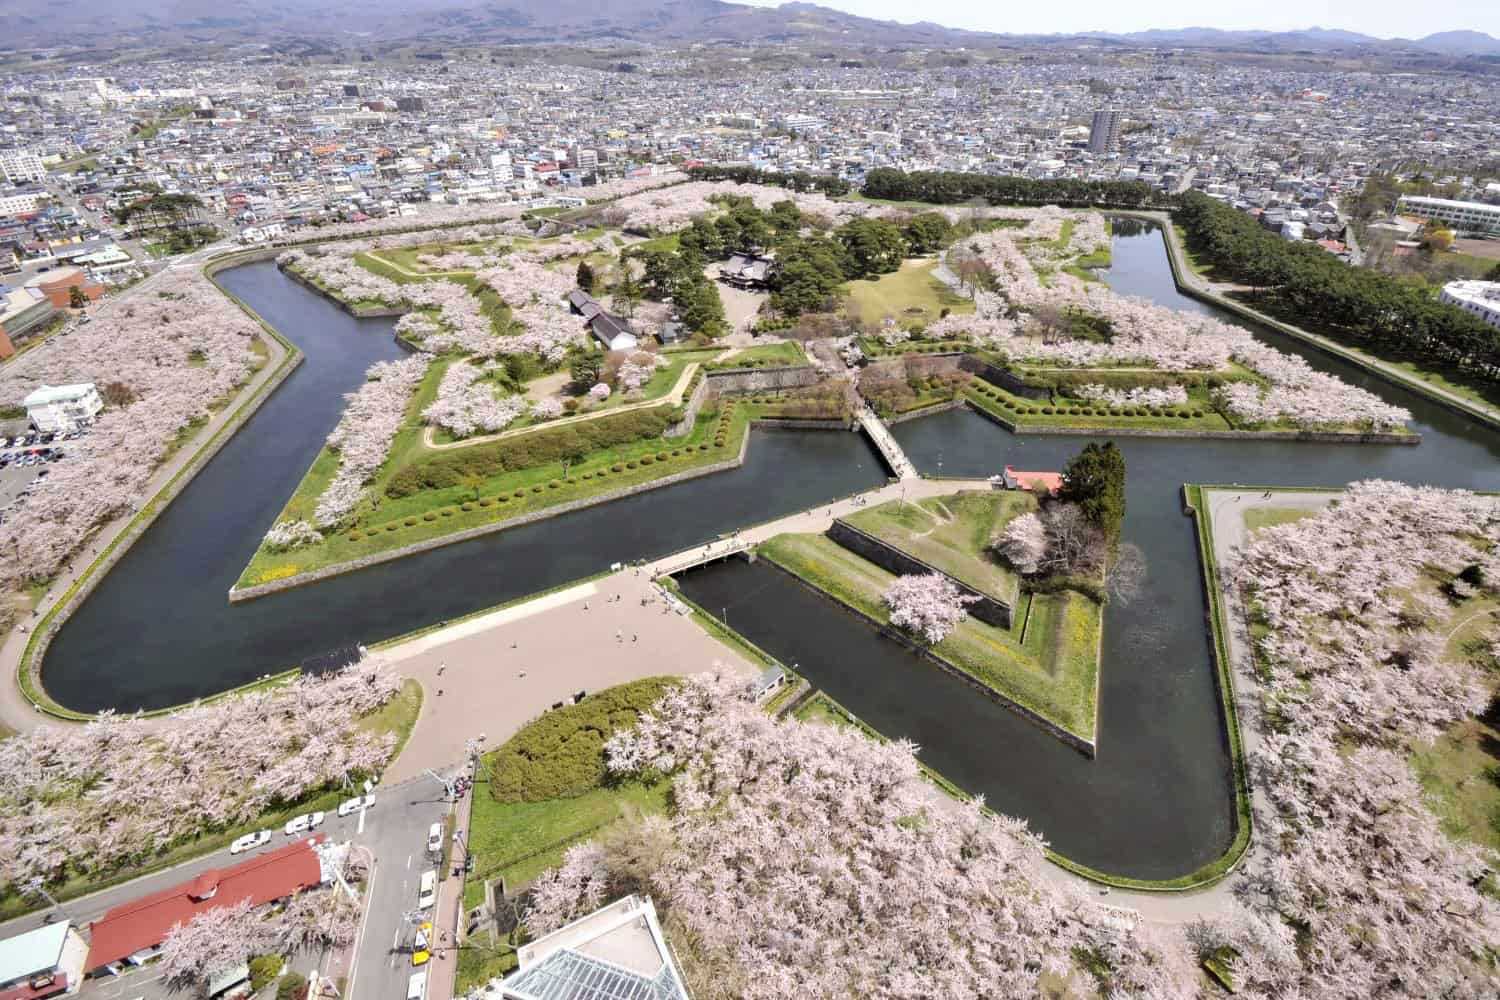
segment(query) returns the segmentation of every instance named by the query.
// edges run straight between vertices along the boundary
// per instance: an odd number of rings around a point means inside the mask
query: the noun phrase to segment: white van
[[[437,886],[437,872],[432,870],[422,873],[419,890],[418,908],[422,910],[428,909],[434,905]]]
[[[409,980],[407,996],[407,1000],[420,1000],[424,997],[427,978],[427,973],[424,971],[413,974]]]

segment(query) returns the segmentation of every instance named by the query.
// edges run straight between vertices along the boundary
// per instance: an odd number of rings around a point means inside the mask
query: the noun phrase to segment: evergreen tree
[[[594,292],[597,278],[594,270],[587,260],[583,259],[578,263],[576,280],[578,287],[591,294]]]
[[[1126,466],[1124,457],[1113,442],[1098,443],[1090,442],[1066,467],[1063,474],[1063,485],[1058,494],[1059,500],[1077,504],[1089,521],[1099,527],[1112,542],[1117,538],[1126,509],[1125,490]]]

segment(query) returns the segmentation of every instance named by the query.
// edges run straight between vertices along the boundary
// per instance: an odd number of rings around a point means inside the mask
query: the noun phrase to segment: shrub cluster
[[[529,802],[576,797],[602,785],[606,779],[603,745],[618,730],[633,727],[642,713],[650,708],[667,689],[679,683],[675,678],[657,677],[640,680],[590,695],[579,704],[550,711],[529,724],[486,759],[492,798],[501,803]]]

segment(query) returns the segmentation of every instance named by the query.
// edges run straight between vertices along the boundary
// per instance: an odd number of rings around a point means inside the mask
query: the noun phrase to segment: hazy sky
[[[1404,0],[1365,0],[1360,4],[1342,0],[1260,0],[1254,3],[1222,3],[1210,6],[1194,0],[1138,0],[1132,4],[1111,0],[1075,0],[1060,4],[999,3],[993,0],[816,0],[823,5],[863,16],[906,22],[922,20],[968,29],[1017,33],[1066,33],[1090,30],[1125,32],[1154,28],[1201,26],[1229,29],[1292,29],[1313,26],[1351,30],[1380,37],[1420,37],[1439,31],[1463,29],[1483,31],[1500,38],[1500,0],[1426,0],[1420,4]],[[779,6],[778,0],[737,0],[761,6]]]

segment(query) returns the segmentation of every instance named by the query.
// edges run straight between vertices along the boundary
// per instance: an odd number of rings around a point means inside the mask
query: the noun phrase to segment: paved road
[[[375,850],[376,868],[366,887],[371,905],[359,946],[354,974],[343,995],[374,1000],[400,1000],[406,996],[409,978],[414,971],[409,950],[412,932],[403,915],[415,911],[421,874],[438,866],[425,849],[430,824],[442,821],[452,807],[441,784],[429,777],[420,776],[396,785],[382,785],[377,791],[377,805],[368,818],[365,833],[354,840]],[[441,922],[451,935],[453,923],[451,911]],[[451,777],[458,770],[451,765],[442,772]],[[430,979],[442,978],[435,968],[429,974]],[[451,961],[445,978],[452,983]],[[437,907],[426,915],[432,920]]]
[[[400,919],[407,858],[423,851],[429,824],[440,819],[447,810],[441,787],[428,778],[403,785],[376,788],[377,805],[364,816],[340,818],[331,812],[317,831],[337,841],[348,841],[373,849],[378,859],[367,890],[374,893],[365,934],[370,950],[384,959],[391,933]],[[157,873],[87,896],[65,902],[61,910],[77,925],[86,926],[112,908],[192,879],[206,870],[227,867],[294,842],[277,828],[270,843],[262,851],[232,855],[225,848]],[[79,995],[104,1000],[167,996],[149,965],[115,977],[91,981]],[[43,925],[44,910],[0,924],[0,939]],[[309,956],[292,964],[304,974],[321,961],[321,956]],[[401,993],[387,991],[384,996],[405,996],[406,977],[401,976]],[[413,908],[416,900],[414,888],[406,905]],[[327,969],[334,959],[318,967]]]

